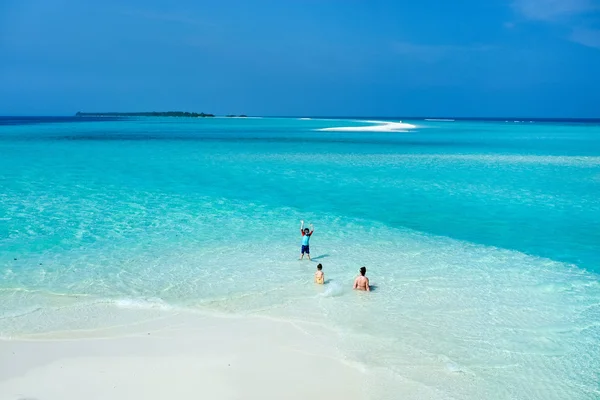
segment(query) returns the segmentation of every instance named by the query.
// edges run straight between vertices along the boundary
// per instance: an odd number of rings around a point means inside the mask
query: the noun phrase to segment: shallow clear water
[[[356,121],[277,119],[158,119],[85,121],[69,120],[0,122],[0,336],[114,324],[112,307],[148,311],[180,308],[216,312],[251,314],[323,324],[337,330],[343,339],[339,346],[347,360],[375,373],[371,379],[377,398],[395,398],[390,381],[411,389],[415,398],[458,398],[588,399],[599,398],[600,339],[600,125],[559,123],[449,122],[414,121],[418,128],[407,132],[321,132],[320,128],[362,125]],[[316,230],[310,244],[313,257],[323,264],[328,285],[316,287],[311,283],[316,263],[298,262],[300,218],[315,223]],[[363,264],[376,290],[368,294],[351,292],[352,279]]]

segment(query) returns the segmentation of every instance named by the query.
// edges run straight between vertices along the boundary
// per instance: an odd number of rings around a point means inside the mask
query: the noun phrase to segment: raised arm
[[[314,227],[312,223],[310,225],[310,232],[311,236],[314,231]]]
[[[302,219],[301,224],[301,225],[300,229],[303,234],[304,228],[304,222]]]

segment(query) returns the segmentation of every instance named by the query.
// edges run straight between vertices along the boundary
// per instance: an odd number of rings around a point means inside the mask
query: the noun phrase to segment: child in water
[[[317,272],[316,270],[314,281],[315,279],[315,283],[320,284],[324,284],[324,274],[322,271],[322,264],[318,264],[317,267]]]
[[[300,228],[302,236],[302,243],[301,254],[300,259],[302,260],[304,256],[305,252],[309,260],[311,260],[310,256],[309,243],[310,238],[314,231],[314,228],[312,224],[310,224],[310,229],[306,228],[304,228],[304,221],[301,221],[301,228]]]

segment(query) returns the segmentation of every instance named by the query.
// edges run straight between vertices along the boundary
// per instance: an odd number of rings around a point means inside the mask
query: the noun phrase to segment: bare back
[[[369,283],[369,279],[365,276],[359,276],[355,279],[353,289],[357,290],[366,291],[370,291]]]
[[[317,271],[315,274],[315,283],[320,284],[324,284],[324,273],[321,271]]]

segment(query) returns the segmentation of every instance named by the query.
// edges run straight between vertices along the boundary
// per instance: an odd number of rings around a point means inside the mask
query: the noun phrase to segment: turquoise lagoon
[[[103,328],[177,311],[277,318],[306,327],[337,332],[340,358],[364,370],[374,398],[525,399],[600,399],[600,123],[524,121],[408,121],[416,128],[384,131],[322,131],[326,128],[373,126],[364,121],[286,118],[242,119],[141,118],[137,119],[2,119],[0,125],[0,337],[11,338],[71,330]],[[314,262],[298,261],[300,247],[299,220],[315,224],[311,247]],[[369,294],[351,292],[353,278],[364,264],[375,289]],[[328,284],[316,288],[311,279],[317,262],[323,263]]]

